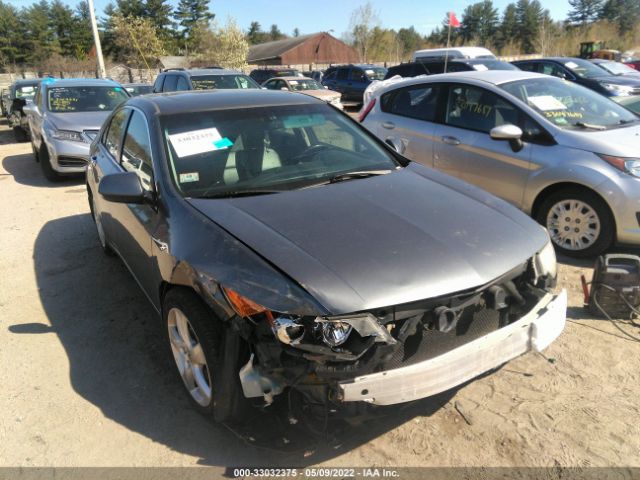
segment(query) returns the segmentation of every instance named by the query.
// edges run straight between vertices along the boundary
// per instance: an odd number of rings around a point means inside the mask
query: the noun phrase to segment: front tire
[[[538,212],[537,221],[548,229],[552,241],[559,252],[568,256],[581,258],[597,256],[607,249],[613,244],[615,237],[615,223],[612,215],[607,205],[598,195],[592,192],[578,189],[567,189],[549,195],[542,203]]]
[[[163,302],[163,319],[165,338],[179,375],[185,387],[187,395],[196,409],[219,423],[238,419],[246,402],[242,392],[238,373],[241,366],[246,361],[240,338],[215,317],[213,313],[193,291],[182,288],[174,288],[167,293]]]
[[[46,146],[43,142],[40,148],[38,156],[42,171],[46,179],[52,182],[57,182],[61,180],[61,176],[52,167],[48,150]]]

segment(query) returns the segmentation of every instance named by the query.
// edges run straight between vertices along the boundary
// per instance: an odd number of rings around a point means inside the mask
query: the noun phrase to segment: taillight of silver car
[[[366,107],[362,109],[357,120],[361,123],[362,123],[374,107],[376,103],[376,99],[374,98],[373,98]]]

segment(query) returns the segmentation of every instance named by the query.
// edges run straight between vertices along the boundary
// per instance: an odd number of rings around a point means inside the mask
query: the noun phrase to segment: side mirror
[[[490,137],[494,140],[505,140],[509,142],[514,152],[520,151],[524,147],[521,139],[523,135],[523,131],[518,127],[512,124],[506,124],[500,126],[494,127],[490,132]]]
[[[137,174],[133,172],[123,172],[104,176],[100,182],[99,187],[99,194],[103,196],[107,201],[118,203],[140,204],[144,203],[145,197],[145,192],[142,186],[139,178]]]

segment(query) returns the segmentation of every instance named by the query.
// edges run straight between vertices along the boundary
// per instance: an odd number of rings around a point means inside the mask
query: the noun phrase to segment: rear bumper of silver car
[[[559,295],[546,294],[529,313],[519,320],[511,324],[439,356],[413,365],[363,376],[338,383],[340,393],[344,402],[361,401],[379,405],[390,405],[425,398],[450,389],[493,369],[514,358],[532,350],[541,351],[556,339],[564,329],[566,319],[567,295],[564,289]]]

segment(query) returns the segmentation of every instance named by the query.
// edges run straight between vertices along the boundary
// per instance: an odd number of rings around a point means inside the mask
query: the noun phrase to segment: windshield
[[[387,72],[387,68],[377,67],[372,67],[370,68],[366,68],[364,69],[365,73],[370,80],[383,80]]]
[[[310,80],[295,79],[297,80],[288,80],[289,86],[292,91],[317,90],[324,90],[324,87],[320,85],[314,80],[308,79]]]
[[[291,105],[232,109],[167,116],[161,119],[172,175],[176,186],[184,196],[204,198],[251,194],[257,191],[280,191],[297,189],[325,183],[337,175],[354,172],[389,170],[399,167],[394,158],[348,119],[327,105]]]
[[[230,89],[255,89],[259,87],[251,78],[245,75],[237,75],[229,74],[227,75],[210,75],[192,76],[191,79],[194,90]]]
[[[129,86],[125,87],[129,94],[133,96],[137,96],[151,93],[153,88],[152,85],[136,85],[134,86]]]
[[[592,63],[588,61],[579,59],[570,59],[561,63],[568,68],[576,75],[582,78],[593,78],[605,76],[606,74],[603,70]]]
[[[100,86],[80,86],[76,87],[51,87],[47,89],[48,109],[52,112],[80,112],[103,111],[110,111],[129,98],[127,94],[122,87]]]
[[[638,74],[638,71],[628,66],[618,62],[606,62],[597,64],[598,66],[615,75],[634,74]]]
[[[15,96],[17,98],[31,99],[35,96],[37,85],[24,85],[16,87]]]
[[[537,111],[550,122],[559,127],[567,129],[582,129],[589,126],[609,128],[637,122],[639,118],[613,101],[603,96],[577,84],[554,78],[533,78],[512,82],[499,86],[504,90],[521,100]]]

